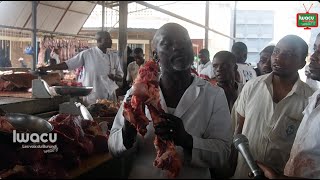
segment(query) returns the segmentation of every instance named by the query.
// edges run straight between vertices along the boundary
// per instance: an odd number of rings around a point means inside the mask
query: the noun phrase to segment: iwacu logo
[[[40,135],[36,133],[19,133],[15,131],[17,130],[13,130],[13,142],[16,143],[27,143],[31,141],[31,142],[36,143],[45,143],[49,142],[54,143],[57,141],[57,134],[55,133],[43,133]]]
[[[313,4],[312,3],[308,11],[303,3],[306,11],[305,13],[297,13],[296,20],[297,27],[304,27],[305,30],[310,30],[312,26],[313,27],[318,27],[318,14],[316,13],[309,13],[310,10]]]

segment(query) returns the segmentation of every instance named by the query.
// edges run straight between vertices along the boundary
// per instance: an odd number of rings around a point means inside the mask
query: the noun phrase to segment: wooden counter
[[[21,113],[33,115],[44,113],[46,112],[57,111],[59,110],[59,106],[61,103],[69,101],[69,97],[57,96],[52,98],[42,99],[37,99],[31,98],[29,93],[25,93],[27,94],[19,94],[19,96],[26,96],[24,97],[19,97],[1,96],[0,94],[0,108],[6,111],[6,112],[15,113]]]
[[[94,155],[86,159],[81,161],[80,167],[77,168],[69,172],[70,178],[74,179],[86,173],[109,161],[113,158],[112,157],[110,153],[106,153],[102,154]]]

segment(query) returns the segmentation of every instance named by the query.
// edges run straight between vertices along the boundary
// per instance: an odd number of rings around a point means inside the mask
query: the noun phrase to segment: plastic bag
[[[33,55],[33,47],[29,45],[29,46],[25,48],[24,53],[24,54]]]

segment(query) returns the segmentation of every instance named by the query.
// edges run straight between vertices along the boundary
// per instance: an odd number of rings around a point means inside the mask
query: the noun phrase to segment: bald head
[[[110,37],[110,36],[109,32],[105,31],[98,31],[95,36],[96,40],[100,39],[98,38],[105,38]]]
[[[294,46],[298,52],[298,53],[301,57],[300,56],[301,60],[301,61],[305,61],[306,56],[307,58],[308,52],[308,46],[306,42],[300,37],[296,35],[288,35],[284,37],[278,42],[283,41],[284,41],[288,44],[292,44],[293,48]]]
[[[191,65],[193,62],[193,52],[192,43],[187,30],[182,26],[176,23],[167,23],[160,28],[155,34],[153,40],[153,47],[157,52],[160,63],[162,70],[167,71],[182,71],[190,69]]]
[[[233,44],[231,51],[236,57],[237,63],[245,63],[245,62],[247,59],[247,55],[248,51],[247,50],[247,46],[242,42],[237,42]]]
[[[186,29],[182,26],[176,23],[168,23],[166,24],[165,24],[157,30],[154,36],[153,41],[153,47],[155,50],[158,42],[159,42],[159,38],[161,37],[161,34],[170,32],[171,33],[181,33],[185,36],[190,39],[187,29]],[[191,43],[191,40],[190,41]]]
[[[111,48],[112,44],[112,42],[110,34],[106,31],[100,31],[96,33],[95,37],[97,41],[97,44],[98,48],[105,52],[107,48]]]

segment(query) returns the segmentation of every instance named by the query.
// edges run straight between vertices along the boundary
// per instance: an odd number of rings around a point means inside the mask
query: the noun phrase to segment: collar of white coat
[[[287,97],[293,95],[295,93],[301,96],[309,97],[307,93],[305,92],[305,88],[301,88],[304,86],[304,82],[301,81],[299,77],[298,79],[293,86],[291,91],[287,94]],[[270,73],[266,75],[265,74],[262,80],[267,84],[267,86],[271,87],[269,86],[273,83],[272,82],[273,73],[272,72]]]
[[[175,110],[174,114],[175,116],[181,118],[183,114],[185,114],[187,111],[193,104],[198,97],[200,93],[200,88],[206,84],[206,81],[194,75],[192,75],[194,78],[192,83],[191,84],[184,93]],[[163,110],[167,113],[168,113],[168,108],[165,101],[163,94],[160,87],[160,103]]]
[[[205,64],[202,64],[202,67],[205,68],[212,64],[210,60]]]
[[[98,48],[98,46],[95,47],[96,51],[98,51],[100,53],[104,54],[108,54],[113,52],[115,51],[109,48],[107,48],[106,53],[102,53],[104,52],[102,50]]]

